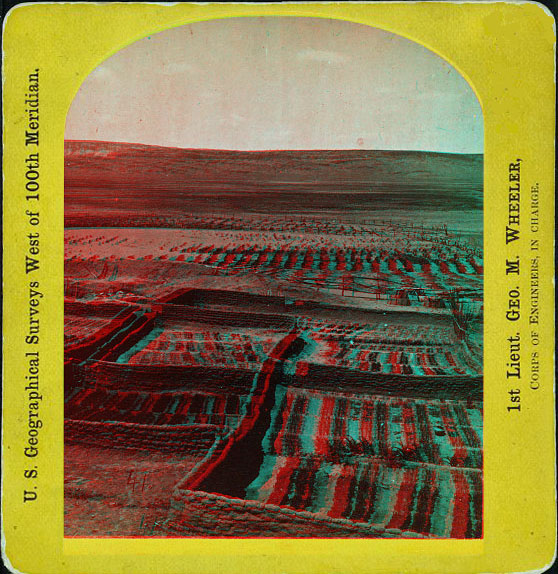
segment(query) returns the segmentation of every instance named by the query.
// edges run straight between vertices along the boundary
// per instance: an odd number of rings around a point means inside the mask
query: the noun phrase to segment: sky
[[[68,110],[65,139],[116,141],[186,148],[245,150],[314,149],[418,150],[457,153],[483,153],[483,120],[480,105],[468,83],[448,62],[419,44],[383,30],[344,21],[314,18],[261,17],[214,20],[176,27],[139,40],[104,60],[85,80]]]

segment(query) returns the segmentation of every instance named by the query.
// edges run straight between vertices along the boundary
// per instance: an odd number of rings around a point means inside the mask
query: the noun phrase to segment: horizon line
[[[411,152],[450,155],[458,155],[462,156],[469,155],[477,155],[484,156],[484,151],[480,152],[455,152],[415,149],[400,149],[348,148],[286,148],[245,150],[239,149],[217,148],[204,148],[168,146],[157,144],[148,144],[137,142],[133,142],[109,140],[71,139],[64,138],[64,143],[69,142],[79,142],[132,145],[140,146],[189,151],[217,151],[241,153],[262,153],[285,152],[307,152],[330,151],[347,151],[370,152]]]

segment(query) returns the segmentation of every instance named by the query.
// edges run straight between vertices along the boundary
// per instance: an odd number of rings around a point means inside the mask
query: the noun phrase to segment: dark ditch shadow
[[[283,361],[299,354],[306,344],[302,338],[298,337],[284,351],[279,360],[274,362],[267,391],[260,409],[259,415],[253,427],[241,439],[234,443],[224,459],[196,488],[196,490],[220,494],[241,499],[246,497],[246,489],[257,477],[263,462],[264,456],[262,443],[271,423],[271,415],[275,402],[276,386],[282,382],[283,376]],[[266,376],[262,372],[259,376]]]

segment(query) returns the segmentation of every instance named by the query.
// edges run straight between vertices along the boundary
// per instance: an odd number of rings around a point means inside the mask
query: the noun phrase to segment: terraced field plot
[[[66,143],[65,320],[65,531],[67,536],[376,537],[479,538],[482,534],[482,297],[483,273],[481,212],[482,164],[480,158],[406,152],[319,152],[260,154],[181,150],[93,142]],[[441,208],[447,203],[448,212],[463,210],[463,219],[439,223]],[[280,180],[268,170],[272,163],[283,171]],[[399,175],[387,175],[396,163]]]

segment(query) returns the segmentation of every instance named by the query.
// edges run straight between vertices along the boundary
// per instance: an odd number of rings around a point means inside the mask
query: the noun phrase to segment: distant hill
[[[483,155],[450,154],[414,151],[330,150],[299,151],[295,150],[256,152],[173,148],[136,144],[94,141],[65,141],[65,181],[67,189],[86,187],[119,189],[121,193],[126,193],[126,189],[196,192],[279,192],[283,191],[326,192],[372,192],[404,189],[421,191],[454,190],[482,198],[483,176]]]
[[[65,146],[65,220],[68,227],[95,226],[157,226],[166,221],[165,225],[192,225],[183,219],[192,215],[246,218],[257,216],[278,218],[303,216],[363,223],[373,220],[395,220],[430,226],[445,226],[462,236],[467,236],[478,245],[482,244],[483,214],[483,156],[406,151],[333,150],[255,152],[172,148],[134,144],[92,141],[66,141]]]

